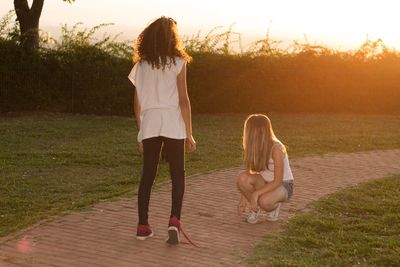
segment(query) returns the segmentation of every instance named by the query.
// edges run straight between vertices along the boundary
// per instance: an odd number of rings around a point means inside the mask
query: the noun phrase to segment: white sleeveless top
[[[285,155],[283,159],[283,181],[293,181],[294,179],[289,163],[288,155],[286,152]],[[274,163],[272,159],[270,157],[269,161],[268,166],[269,169],[266,169],[262,171],[259,173],[263,178],[266,182],[272,182],[274,179]]]
[[[186,61],[182,58],[176,56],[175,60],[176,64],[166,65],[164,70],[155,68],[145,61],[141,61],[135,64],[128,77],[135,86],[141,108],[140,112],[141,124],[137,139],[140,143],[144,139],[160,136],[176,139],[186,139],[186,131],[185,124],[183,120],[179,104],[179,99],[177,85],[177,77]]]

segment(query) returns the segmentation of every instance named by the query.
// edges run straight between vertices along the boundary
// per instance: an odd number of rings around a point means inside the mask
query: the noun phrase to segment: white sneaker
[[[269,221],[273,222],[278,220],[279,214],[281,203],[278,203],[278,204],[277,208],[272,211],[267,213],[267,215],[266,219]]]
[[[258,222],[258,218],[260,213],[260,209],[259,209],[255,212],[256,211],[251,211],[248,216],[247,218],[247,222],[251,224],[256,224]]]

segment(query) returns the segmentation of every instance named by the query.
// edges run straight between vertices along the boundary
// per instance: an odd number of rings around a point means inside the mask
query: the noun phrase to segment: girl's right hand
[[[192,135],[188,135],[188,137],[186,139],[186,145],[188,152],[192,152],[196,150],[196,142],[193,137]]]
[[[237,209],[237,212],[239,216],[243,214],[242,213],[246,212],[245,211],[245,207],[246,209],[247,202],[246,198],[242,195],[239,202]]]
[[[138,143],[138,148],[141,154],[142,152],[143,154],[143,143],[141,142]]]

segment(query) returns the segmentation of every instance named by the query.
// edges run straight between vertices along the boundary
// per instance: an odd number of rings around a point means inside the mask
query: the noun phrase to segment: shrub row
[[[295,42],[291,49],[281,49],[276,41],[268,39],[257,41],[249,51],[233,52],[231,38],[234,34],[230,29],[225,33],[215,33],[213,29],[204,37],[198,35],[184,41],[184,45],[194,59],[188,68],[188,85],[194,113],[271,112],[348,112],[371,113],[400,113],[400,52],[387,48],[381,40],[372,41],[368,40],[356,51],[341,52],[321,46]],[[44,111],[112,115],[130,115],[132,111],[132,86],[126,77],[132,66],[131,58],[132,48],[129,42],[121,42],[107,35],[99,40],[93,36],[105,23],[89,29],[81,29],[78,23],[70,29],[66,25],[62,27],[60,40],[51,40],[54,44],[43,42],[40,49],[34,55],[23,55],[18,44],[19,29],[13,22],[13,13],[9,12],[0,22],[0,112]]]
[[[291,112],[341,112],[364,113],[400,113],[400,57],[395,54],[389,54],[376,60],[366,60],[353,57],[341,57],[337,55],[328,55],[298,54],[293,56],[269,57],[229,56],[208,54],[210,55],[195,55],[193,64],[188,68],[190,93],[195,112],[251,112],[268,111]]]
[[[188,66],[188,86],[194,112],[204,113],[277,111],[282,112],[341,112],[400,113],[400,62],[398,57],[393,55],[373,61],[367,61],[328,55],[301,55],[281,57],[254,57],[243,55],[195,54],[193,63]],[[0,99],[0,112],[43,111],[113,115],[129,115],[132,110],[132,88],[126,77],[132,65],[130,60],[112,56],[105,52],[92,47],[66,52],[52,50],[27,57],[21,54],[18,47],[3,41],[0,45]]]
[[[53,50],[28,56],[21,54],[18,48],[2,43],[0,47],[0,57],[2,58],[0,66],[0,91],[1,101],[0,112],[38,111],[99,114],[128,114],[131,110],[131,88],[126,77],[131,64],[128,60],[115,57],[93,47],[82,48],[66,52]]]

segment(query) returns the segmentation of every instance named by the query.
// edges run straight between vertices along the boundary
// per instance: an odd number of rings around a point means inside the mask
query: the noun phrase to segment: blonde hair
[[[273,131],[270,119],[266,115],[262,114],[253,114],[248,116],[244,124],[243,137],[244,161],[246,169],[250,172],[259,172],[268,169],[268,164],[273,144],[280,141],[276,137]]]

